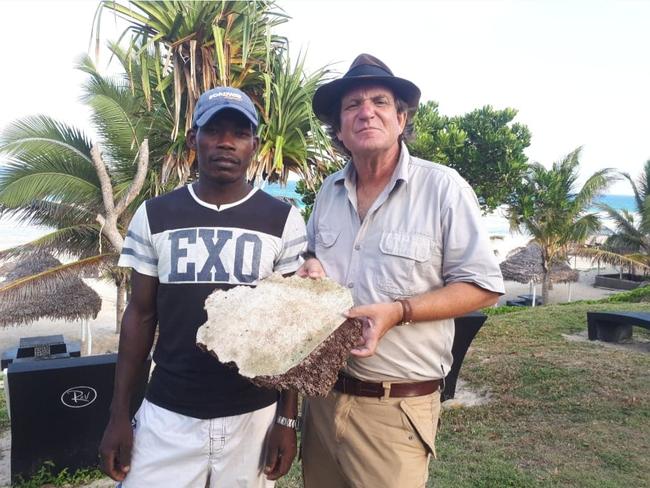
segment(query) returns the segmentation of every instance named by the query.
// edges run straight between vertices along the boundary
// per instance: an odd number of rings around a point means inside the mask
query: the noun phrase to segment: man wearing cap
[[[255,386],[237,372],[199,349],[195,343],[197,330],[207,319],[204,302],[211,291],[242,285],[253,286],[273,272],[292,274],[302,262],[300,256],[306,247],[306,230],[298,210],[248,185],[246,170],[258,147],[256,110],[250,99],[240,90],[221,86],[202,94],[197,103],[192,126],[187,135],[188,146],[196,152],[199,178],[196,182],[141,204],[131,222],[118,265],[132,268],[132,295],[123,318],[110,419],[100,447],[103,470],[124,487],[265,487],[287,472],[296,452],[296,394],[284,391],[278,400],[277,392]],[[154,355],[154,367],[144,401],[131,424],[129,413],[132,388],[152,347],[157,323],[159,328]]]
[[[316,116],[330,127],[333,138],[352,157],[345,167],[325,180],[318,195],[307,228],[309,257],[297,274],[317,278],[326,275],[350,289],[356,306],[345,313],[348,317],[366,317],[363,336],[352,353],[332,392],[325,398],[311,398],[307,404],[302,449],[305,486],[309,488],[362,487],[420,487],[427,481],[429,456],[436,453],[434,444],[440,407],[439,389],[452,364],[453,318],[495,303],[504,290],[500,272],[481,223],[478,202],[472,189],[453,169],[410,156],[404,142],[420,97],[420,90],[410,81],[396,77],[387,66],[375,57],[363,53],[355,59],[346,75],[318,88],[312,103]]]

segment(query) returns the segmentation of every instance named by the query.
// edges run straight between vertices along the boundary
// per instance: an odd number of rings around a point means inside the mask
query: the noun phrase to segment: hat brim
[[[333,116],[339,116],[331,112],[339,108],[338,104],[345,92],[354,87],[363,83],[374,83],[385,86],[391,89],[396,95],[407,103],[409,110],[416,110],[418,106],[421,93],[419,88],[413,83],[404,79],[392,76],[353,76],[355,77],[341,78],[321,86],[316,90],[312,102],[313,111],[320,120],[329,124]]]
[[[196,127],[202,127],[211,119],[220,112],[224,110],[234,110],[244,115],[253,125],[256,129],[258,126],[258,122],[257,117],[250,113],[239,105],[233,104],[225,103],[221,105],[208,110],[201,115],[195,122]]]

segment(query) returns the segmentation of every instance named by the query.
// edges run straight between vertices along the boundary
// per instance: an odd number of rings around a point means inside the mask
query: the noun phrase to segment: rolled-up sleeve
[[[453,185],[448,191],[445,208],[442,216],[443,246],[444,250],[442,267],[443,277],[446,284],[457,282],[471,282],[486,290],[504,294],[505,290],[501,273],[497,260],[491,248],[489,238],[481,221],[480,210],[475,193],[469,186]]]

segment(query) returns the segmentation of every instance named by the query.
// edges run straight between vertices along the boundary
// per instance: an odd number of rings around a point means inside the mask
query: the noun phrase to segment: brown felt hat
[[[369,54],[364,53],[357,56],[346,73],[340,78],[319,87],[315,92],[312,103],[314,112],[321,121],[329,123],[332,117],[338,114],[331,113],[338,108],[338,103],[347,90],[362,82],[372,82],[389,87],[397,96],[405,101],[411,110],[417,109],[421,93],[419,88],[410,81],[394,76],[391,70],[379,59]]]

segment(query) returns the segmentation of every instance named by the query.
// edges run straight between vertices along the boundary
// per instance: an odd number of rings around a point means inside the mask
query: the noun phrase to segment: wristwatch
[[[275,423],[282,426],[291,428],[298,431],[300,422],[299,423],[299,418],[294,419],[290,419],[280,415],[279,414],[276,418]]]

